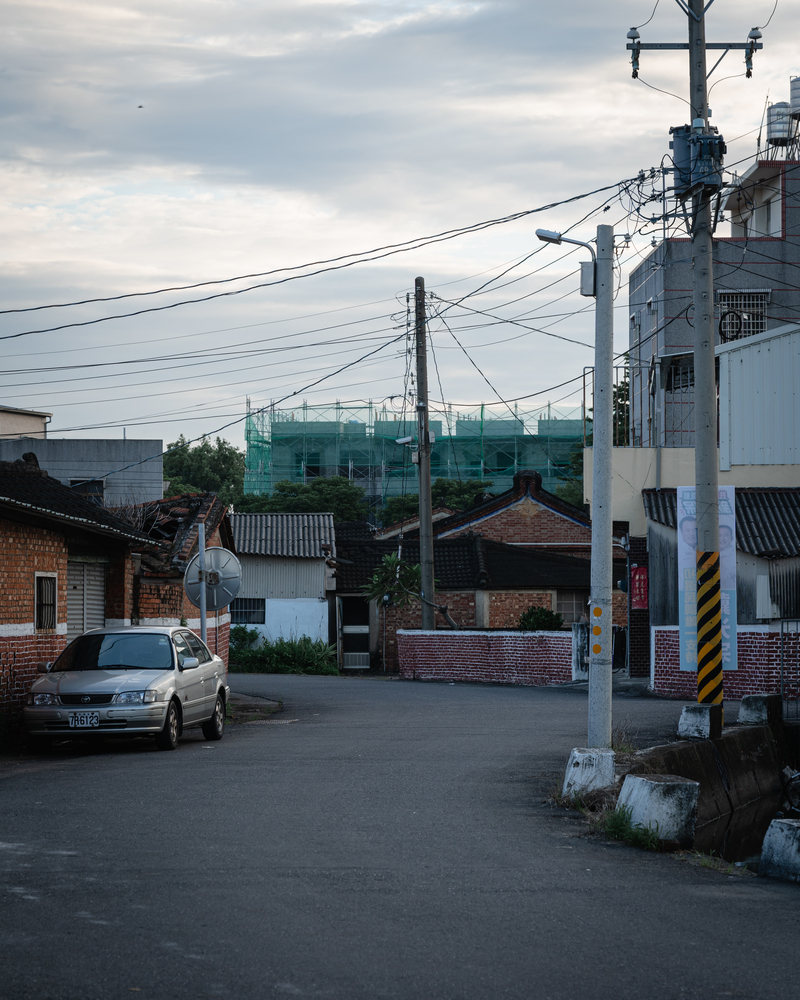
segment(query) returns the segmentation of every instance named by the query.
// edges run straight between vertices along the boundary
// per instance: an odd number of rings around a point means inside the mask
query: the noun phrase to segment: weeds
[[[295,639],[278,638],[272,642],[265,641],[259,646],[254,645],[261,637],[257,630],[238,625],[231,628],[230,653],[231,666],[233,670],[244,673],[338,674],[336,647],[328,645],[321,640],[314,640],[305,636]]]
[[[629,718],[621,722],[613,729],[611,739],[611,749],[618,753],[631,754],[636,751],[636,747],[632,740],[638,735],[638,730],[631,733],[631,722]]]
[[[658,832],[658,826],[652,827],[633,823],[631,819],[631,809],[626,806],[619,806],[612,810],[604,811],[589,819],[591,826],[598,832],[609,838],[626,843],[631,846],[646,850],[658,851],[660,847]]]

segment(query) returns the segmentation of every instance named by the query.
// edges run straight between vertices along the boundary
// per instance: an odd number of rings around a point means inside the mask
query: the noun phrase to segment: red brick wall
[[[518,627],[520,615],[533,605],[556,611],[556,604],[555,591],[528,592],[489,592],[489,627],[508,628],[514,628]]]
[[[590,558],[591,529],[571,521],[530,500],[524,500],[472,525],[456,531],[445,537],[455,537],[466,534],[470,531],[489,539],[507,543],[557,543],[546,546],[548,550],[586,558]]]
[[[774,631],[753,631],[753,626],[741,626],[738,631],[738,670],[723,672],[724,698],[737,700],[747,694],[774,693],[780,691],[780,634]],[[679,632],[677,628],[654,628],[653,688],[656,693],[669,697],[697,701],[697,676],[695,671],[679,671]],[[792,634],[789,647],[796,665],[800,656],[800,645],[797,634]]]
[[[628,635],[630,648],[629,658],[630,672],[630,677],[648,677],[650,673],[650,622],[648,609],[638,610],[632,609],[630,613],[629,631]],[[632,565],[647,567],[648,561],[647,538],[642,536],[630,537],[630,561]]]
[[[55,532],[0,519],[0,551],[2,555],[2,573],[0,577],[0,711],[14,711],[22,705],[27,691],[37,675],[36,664],[40,661],[53,660],[65,646],[67,549],[63,537]],[[36,572],[58,573],[56,618],[63,631],[51,630],[38,632],[34,630]]]
[[[559,632],[521,633],[503,632],[426,632],[400,631],[398,635],[400,674],[404,679],[478,682],[541,686],[567,682],[572,680],[571,655],[571,634]]]
[[[421,624],[421,601],[414,600],[404,607],[389,607],[386,612],[386,662],[383,669],[395,673],[398,669],[397,644],[397,629],[419,629]],[[460,627],[476,625],[475,608],[475,591],[470,591],[437,593],[434,598],[436,604],[447,605],[450,614]],[[437,611],[437,627],[447,628],[442,615]],[[380,648],[383,649],[383,616],[381,613],[380,628]]]

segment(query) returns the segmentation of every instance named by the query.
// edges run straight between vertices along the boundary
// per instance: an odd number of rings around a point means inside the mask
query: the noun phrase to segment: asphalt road
[[[76,745],[40,758],[7,758],[0,762],[0,994],[4,999],[113,1000],[135,996],[157,1000],[195,997],[438,1000],[666,1000],[794,997],[800,983],[800,886],[718,874],[677,860],[587,838],[575,817],[542,803],[563,771],[570,748],[585,742],[586,696],[562,690],[405,683],[384,679],[232,677],[234,690],[285,700],[280,722],[237,726],[217,745],[192,735],[173,753],[159,752],[147,741],[105,746],[95,752]],[[642,738],[657,739],[675,729],[677,703],[617,697],[614,713]]]

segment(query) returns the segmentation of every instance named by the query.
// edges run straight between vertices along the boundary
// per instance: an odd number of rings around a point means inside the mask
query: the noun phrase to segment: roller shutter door
[[[89,629],[104,627],[105,623],[105,565],[97,563],[68,562],[67,575],[67,641],[71,640]]]

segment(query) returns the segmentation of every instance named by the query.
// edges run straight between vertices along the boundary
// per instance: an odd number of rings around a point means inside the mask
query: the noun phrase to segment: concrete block
[[[633,825],[640,825],[655,830],[659,839],[667,841],[676,841],[683,846],[690,846],[694,840],[700,784],[695,781],[676,775],[635,775],[627,774],[617,802],[617,808],[626,807],[630,812],[630,819]]]
[[[691,704],[683,707],[678,727],[678,736],[685,739],[715,739],[721,737],[722,725],[722,704]]]
[[[592,790],[613,786],[615,782],[615,754],[613,750],[601,748],[575,748],[571,753],[567,767],[562,792],[563,797],[578,796]]]
[[[771,877],[787,881],[800,881],[800,820],[788,819],[776,819],[771,822],[763,842],[759,871],[759,876]]]
[[[754,694],[743,696],[737,720],[739,724],[756,725],[770,725],[780,722],[782,718],[782,700],[780,694]]]

